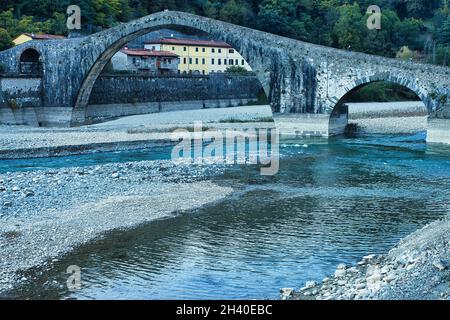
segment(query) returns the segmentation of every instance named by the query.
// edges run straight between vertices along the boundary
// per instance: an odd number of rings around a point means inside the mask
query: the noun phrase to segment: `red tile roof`
[[[133,49],[125,48],[121,50],[120,51],[128,55],[135,56],[144,56],[163,57],[178,57],[178,55],[168,51],[154,51],[146,49]]]
[[[61,39],[66,39],[66,37],[64,36],[48,34],[38,34],[30,33],[26,33],[24,34],[30,37],[35,40],[44,40]]]
[[[210,47],[231,48],[232,48],[230,45],[222,41],[208,40],[200,40],[188,39],[166,38],[161,38],[161,39],[149,41],[145,43],[148,44],[165,44],[184,45],[199,46]]]

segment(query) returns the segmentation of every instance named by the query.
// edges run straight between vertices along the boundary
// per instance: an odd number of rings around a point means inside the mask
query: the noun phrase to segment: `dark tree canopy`
[[[66,35],[68,31],[65,27],[66,9],[68,5],[75,4],[81,7],[83,32],[90,33],[152,13],[166,9],[184,11],[214,18],[309,42],[345,49],[349,48],[359,51],[392,57],[397,56],[400,48],[407,47],[411,50],[423,53],[421,60],[433,56],[433,63],[447,63],[450,43],[450,11],[448,7],[449,0],[266,0],[57,0],[1,0],[0,5],[0,27],[6,30],[12,38],[24,32],[42,32]],[[382,30],[367,30],[366,23],[368,16],[365,11],[371,5],[378,5],[382,11]],[[434,51],[430,54],[427,48],[431,40]],[[420,58],[420,53],[414,56]]]

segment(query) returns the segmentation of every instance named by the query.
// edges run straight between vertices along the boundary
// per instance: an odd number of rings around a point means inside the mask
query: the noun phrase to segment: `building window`
[[[197,46],[195,50],[197,52],[199,52],[199,48]]]
[[[202,74],[204,75],[205,74],[205,70],[202,70]]]
[[[220,64],[222,63],[220,57],[218,60],[218,65],[222,65]]]
[[[189,64],[192,64],[192,58],[189,58]]]
[[[215,48],[211,48],[211,52],[214,53],[215,53]]]
[[[218,52],[219,53],[223,52],[222,51],[219,47]]]
[[[229,53],[232,54],[234,53],[234,49],[229,49]]]
[[[241,65],[245,65],[245,60],[243,58],[241,61]]]
[[[231,65],[235,64],[234,63],[233,59],[229,59],[229,64]]]
[[[215,64],[215,60],[213,57],[211,60],[211,64],[214,65]]]
[[[156,47],[154,46],[152,46],[152,50],[155,51],[156,49]]]
[[[224,65],[227,65],[227,59],[224,59]]]
[[[175,51],[175,47],[172,47],[172,51]]]
[[[235,60],[235,65],[236,65],[240,64],[238,63],[238,59]]]
[[[204,48],[202,48],[202,52],[205,52],[207,50]]]
[[[187,51],[187,47],[185,47],[184,46],[183,51]]]
[[[195,59],[195,64],[198,64],[198,58]]]
[[[205,58],[202,58],[202,63],[204,66],[205,62]]]
[[[183,58],[183,63],[186,64],[187,62],[187,58]]]

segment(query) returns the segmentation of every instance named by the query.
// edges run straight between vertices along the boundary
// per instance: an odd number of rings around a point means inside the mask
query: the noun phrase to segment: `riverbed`
[[[353,264],[369,253],[385,253],[402,238],[427,223],[444,216],[450,211],[450,146],[425,144],[423,135],[414,135],[370,136],[345,139],[282,141],[280,171],[276,176],[261,176],[257,166],[199,167],[195,169],[171,169],[170,160],[159,160],[156,166],[136,160],[136,151],[120,153],[112,163],[78,166],[76,158],[58,167],[47,168],[42,162],[38,170],[24,171],[23,164],[10,164],[10,173],[3,174],[9,205],[2,207],[3,219],[19,211],[22,223],[26,225],[29,215],[36,219],[45,219],[44,211],[69,212],[79,209],[77,201],[95,203],[119,195],[149,197],[160,187],[151,181],[156,172],[161,179],[158,183],[192,183],[193,189],[185,197],[209,195],[203,190],[216,188],[224,192],[212,202],[200,201],[196,207],[186,207],[154,220],[129,228],[107,232],[104,236],[85,239],[47,262],[20,274],[20,281],[2,294],[9,298],[146,299],[276,299],[281,287],[302,287],[307,280],[320,280],[333,273],[339,263]],[[74,264],[81,268],[82,286],[80,290],[68,291],[66,268]],[[9,242],[19,241],[23,227],[15,222],[0,250],[8,253]],[[55,178],[52,183],[39,183],[39,176],[60,177]],[[134,181],[135,187],[125,188],[127,181]],[[201,189],[195,187],[196,183],[207,183]],[[27,260],[31,254],[24,252],[22,259]],[[58,213],[49,217],[58,221]],[[64,232],[66,242],[72,238]],[[12,191],[15,184],[19,191]]]

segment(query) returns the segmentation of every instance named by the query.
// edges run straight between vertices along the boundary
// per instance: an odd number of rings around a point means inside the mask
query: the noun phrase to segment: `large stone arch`
[[[251,66],[260,82],[271,104],[274,111],[279,111],[285,102],[280,93],[282,91],[288,94],[287,90],[282,88],[284,80],[281,75],[283,67],[283,62],[288,62],[289,68],[293,68],[290,60],[285,58],[287,54],[275,46],[261,46],[259,37],[255,37],[255,31],[247,28],[234,26],[224,22],[217,24],[215,20],[191,15],[185,15],[179,20],[170,15],[164,16],[164,12],[148,16],[135,21],[105,31],[100,34],[91,37],[92,42],[97,44],[96,56],[91,57],[92,63],[82,82],[76,97],[72,114],[71,125],[83,124],[86,116],[86,110],[90,95],[95,82],[101,72],[113,55],[127,43],[149,32],[164,28],[179,29],[186,29],[210,35],[214,39],[226,42],[236,49]],[[223,25],[229,25],[235,28],[227,28]]]

